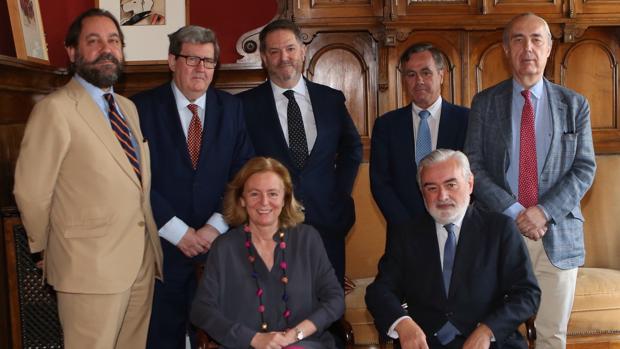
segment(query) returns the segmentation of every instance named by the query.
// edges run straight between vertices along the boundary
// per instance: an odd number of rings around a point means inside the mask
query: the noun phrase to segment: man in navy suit
[[[380,333],[398,339],[403,349],[450,348],[466,349],[481,348],[527,348],[527,344],[517,330],[519,324],[535,314],[540,300],[540,291],[533,273],[527,250],[513,220],[499,213],[484,211],[469,204],[474,182],[466,156],[460,151],[437,149],[425,157],[419,164],[418,180],[428,213],[424,212],[409,223],[389,226],[392,236],[385,253],[379,263],[379,272],[374,282],[367,287],[366,302]],[[408,307],[401,306],[404,301]]]
[[[340,282],[344,283],[345,257],[345,237],[355,220],[354,204],[351,195],[354,182],[362,156],[362,145],[359,135],[345,106],[345,98],[342,92],[304,79],[302,73],[305,56],[305,47],[302,41],[300,29],[290,20],[276,20],[265,27],[259,35],[261,59],[270,79],[256,88],[244,92],[239,95],[243,100],[247,127],[257,155],[276,158],[288,168],[293,180],[295,197],[300,200],[305,208],[306,223],[312,225],[320,232],[329,258]],[[301,113],[301,120],[294,121]]]
[[[219,47],[214,31],[196,26],[187,26],[170,35],[168,63],[173,75],[171,82],[136,95],[132,98],[138,109],[144,136],[149,140],[153,178],[152,183],[151,201],[164,252],[164,281],[156,284],[147,348],[185,348],[185,336],[188,331],[188,317],[196,287],[195,265],[205,262],[205,255],[215,238],[229,229],[220,213],[223,193],[227,183],[237,171],[254,153],[245,126],[241,103],[238,98],[210,86],[219,55]]]
[[[490,209],[506,214],[514,219],[526,243],[542,293],[541,306],[536,318],[537,338],[536,349],[560,349],[566,347],[566,333],[573,302],[578,269],[584,262],[583,218],[579,203],[593,182],[596,167],[590,120],[590,109],[587,100],[576,92],[550,82],[543,76],[552,45],[552,38],[547,22],[532,13],[526,13],[515,17],[504,29],[503,47],[512,67],[512,78],[504,81],[477,94],[473,100],[467,139],[465,148],[471,161],[472,169],[476,176],[475,197],[482,204]]]
[[[412,103],[404,107],[387,113],[376,120],[372,134],[370,165],[370,179],[372,194],[388,225],[404,223],[425,211],[421,194],[415,179],[418,161],[433,149],[440,148],[462,150],[464,144],[468,119],[468,109],[444,101],[440,95],[445,63],[442,53],[429,43],[412,44],[401,56],[399,69],[402,74],[402,79]]]

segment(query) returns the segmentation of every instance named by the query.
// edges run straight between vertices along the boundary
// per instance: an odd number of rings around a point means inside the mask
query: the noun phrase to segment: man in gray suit
[[[548,25],[543,19],[531,13],[516,16],[506,27],[503,36],[503,46],[511,65],[513,77],[479,93],[473,99],[465,147],[476,179],[474,193],[477,200],[489,209],[499,211],[514,218],[525,240],[542,293],[541,304],[536,321],[538,333],[536,349],[565,348],[566,330],[572,306],[578,266],[583,264],[585,255],[583,239],[583,218],[580,208],[580,201],[592,183],[596,167],[591,132],[589,104],[584,97],[568,89],[550,82],[543,77],[547,59],[551,53],[552,39]]]

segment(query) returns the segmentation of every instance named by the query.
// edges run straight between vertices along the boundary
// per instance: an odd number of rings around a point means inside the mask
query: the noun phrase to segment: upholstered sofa
[[[620,179],[617,174],[617,170],[620,166],[620,158],[616,156],[597,156],[598,167],[594,185],[582,201],[582,206],[586,222],[585,226],[586,264],[579,269],[574,304],[568,328],[568,338],[569,348],[620,348],[620,223]],[[367,178],[367,168],[362,166],[354,194],[358,209],[358,220],[347,242],[347,272],[357,287],[346,296],[346,310],[345,317],[352,327],[355,343],[379,347],[378,336],[373,324],[372,316],[367,312],[364,301],[365,288],[373,279],[376,273],[376,264],[383,251],[385,225],[376,207],[369,200],[373,200],[361,188]],[[604,187],[597,183],[611,183]]]

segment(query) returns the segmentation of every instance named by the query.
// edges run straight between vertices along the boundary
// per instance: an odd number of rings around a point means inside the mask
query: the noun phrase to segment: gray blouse
[[[288,298],[288,308],[292,311],[287,324],[283,315],[285,308],[280,263],[283,259],[283,252],[276,243],[274,254],[274,264],[270,272],[252,245],[253,253],[256,258],[255,266],[259,283],[263,290],[264,318],[268,325],[268,331],[282,331],[295,326],[305,319],[312,321],[318,329],[316,333],[296,344],[305,348],[336,348],[333,339],[326,330],[332,323],[340,318],[344,311],[344,294],[324,249],[322,241],[317,231],[311,226],[301,224],[285,231],[287,274],[289,281],[286,287]],[[194,324],[204,330],[224,348],[248,348],[253,337],[260,328],[261,322],[256,284],[252,274],[252,266],[248,259],[248,252],[245,246],[246,234],[240,226],[217,238],[209,253],[203,277],[198,287],[191,312],[191,319]],[[280,241],[276,233],[273,240]]]

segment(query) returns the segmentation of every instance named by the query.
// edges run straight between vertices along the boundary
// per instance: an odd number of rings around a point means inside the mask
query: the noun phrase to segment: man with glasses
[[[449,103],[441,97],[441,90],[444,74],[444,57],[438,49],[427,43],[419,43],[411,46],[401,55],[400,68],[404,90],[408,93],[411,103],[401,108],[387,113],[376,120],[373,131],[370,162],[370,177],[372,194],[388,225],[400,224],[407,222],[425,211],[422,196],[415,179],[418,161],[434,149],[439,148],[462,150],[465,140],[469,109]]]
[[[188,317],[196,286],[195,266],[203,263],[213,241],[229,229],[220,214],[222,197],[227,183],[254,152],[245,127],[241,103],[237,98],[210,86],[219,55],[219,47],[214,31],[197,26],[186,26],[169,35],[170,41],[168,63],[173,76],[171,82],[136,95],[132,98],[137,106],[144,135],[149,140],[153,178],[151,200],[164,254],[164,281],[156,284],[147,348],[185,348],[185,336],[188,331],[194,348],[195,342],[188,328]]]

